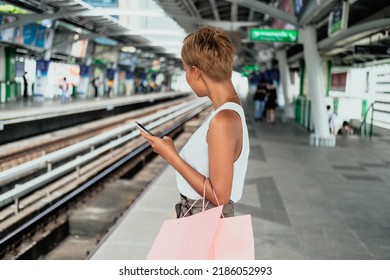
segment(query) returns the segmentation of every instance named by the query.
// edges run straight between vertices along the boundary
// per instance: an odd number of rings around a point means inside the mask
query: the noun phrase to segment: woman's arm
[[[233,111],[229,110],[221,110],[213,119],[210,123],[207,138],[209,153],[209,177],[206,181],[206,199],[214,205],[218,205],[213,192],[214,189],[220,204],[223,205],[228,203],[230,199],[231,190],[233,175],[233,168],[234,160],[238,157],[241,150],[242,142],[242,130],[241,121],[239,115]],[[176,169],[198,194],[203,196],[203,186],[205,177],[180,157],[175,148],[172,139],[166,136],[162,138],[151,136],[141,131],[141,135],[149,141],[154,151],[166,160],[172,167]]]
[[[241,153],[242,143],[242,126],[240,116],[235,112],[231,110],[221,110],[210,122],[207,139],[209,154],[209,180],[217,195],[220,204],[227,204],[230,199],[232,187],[234,167],[234,163]]]

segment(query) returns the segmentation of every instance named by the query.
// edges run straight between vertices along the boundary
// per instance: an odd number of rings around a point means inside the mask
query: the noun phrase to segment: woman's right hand
[[[150,135],[142,131],[140,131],[142,137],[143,137],[147,140],[148,140],[154,151],[167,161],[167,162],[171,164],[175,161],[174,160],[178,158],[178,154],[174,145],[172,138],[168,136],[165,136],[162,138],[155,136]]]

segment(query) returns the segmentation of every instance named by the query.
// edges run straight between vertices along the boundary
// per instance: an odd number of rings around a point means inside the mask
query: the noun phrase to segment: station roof
[[[314,25],[317,30],[318,44],[321,55],[329,58],[337,65],[353,65],[390,57],[385,55],[369,55],[355,54],[354,46],[358,44],[365,45],[390,45],[390,4],[388,0],[350,0],[348,23],[346,29],[333,36],[328,35],[329,14],[343,1],[335,0],[199,0],[144,0],[135,10],[134,6],[127,10],[115,8],[96,8],[80,0],[7,0],[2,2],[11,4],[29,10],[32,14],[20,15],[18,20],[14,25],[48,19],[57,19],[75,26],[85,31],[81,38],[94,38],[101,36],[116,40],[122,46],[136,46],[144,51],[173,58],[179,58],[180,43],[186,33],[192,32],[202,25],[210,25],[219,26],[228,31],[236,45],[238,52],[238,64],[259,64],[272,60],[276,49],[286,49],[290,63],[294,63],[303,57],[303,47],[299,42],[295,44],[277,44],[251,41],[248,37],[249,28],[274,28],[275,24],[286,23],[285,28],[292,29],[298,29],[303,28],[307,25]],[[143,29],[135,29],[122,23],[116,16],[127,16],[132,17],[142,17],[146,19],[152,18],[156,21],[167,20],[172,22],[161,24],[160,30],[155,28],[154,32],[147,32],[148,25]],[[302,3],[299,12],[291,10],[297,3]]]

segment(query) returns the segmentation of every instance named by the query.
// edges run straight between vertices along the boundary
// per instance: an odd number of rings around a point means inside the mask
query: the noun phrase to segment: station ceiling
[[[348,23],[348,30],[342,31],[334,37],[328,37],[328,20],[329,14],[340,1],[336,0],[302,0],[302,7],[299,14],[288,13],[280,9],[282,4],[290,1],[278,0],[155,0],[165,13],[188,33],[193,31],[202,25],[210,25],[219,26],[228,31],[237,47],[238,58],[237,62],[239,65],[264,63],[271,61],[276,49],[286,49],[290,63],[294,63],[303,57],[303,47],[301,43],[291,44],[280,44],[253,42],[248,39],[249,28],[272,28],[275,18],[289,23],[289,28],[300,29],[307,25],[314,25],[317,30],[318,44],[321,55],[333,61],[334,65],[343,65],[350,66],[383,59],[389,59],[390,55],[356,55],[353,47],[358,44],[390,46],[390,0],[349,0],[350,4]],[[113,39],[124,45],[137,45],[145,51],[153,52],[159,55],[164,55],[164,48],[151,44],[149,39],[141,34],[135,34],[131,32],[131,27],[125,26],[116,18],[105,13],[100,14],[91,6],[80,0],[7,0],[2,2],[11,4],[34,12],[37,19],[46,18],[58,19],[89,31],[91,38],[98,35]],[[161,30],[162,36],[166,30]]]

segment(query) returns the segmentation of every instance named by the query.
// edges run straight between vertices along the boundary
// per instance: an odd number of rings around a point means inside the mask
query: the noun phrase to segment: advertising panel
[[[14,40],[14,38],[15,28],[10,28],[0,31],[0,41],[9,42],[13,42]],[[16,18],[12,16],[6,16],[0,15],[0,25],[11,23],[11,22],[15,21]]]
[[[345,1],[340,1],[332,11],[329,15],[328,28],[328,36],[331,36],[347,28],[347,26],[349,15],[349,3]]]
[[[35,47],[41,48],[45,48],[49,47],[47,42],[51,42],[52,38],[54,35],[53,30],[49,29],[44,26],[35,23],[31,23],[13,28],[9,28],[4,30],[0,32],[0,41]],[[4,16],[0,15],[0,24],[6,24],[14,21],[16,17],[10,16]]]

